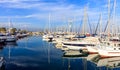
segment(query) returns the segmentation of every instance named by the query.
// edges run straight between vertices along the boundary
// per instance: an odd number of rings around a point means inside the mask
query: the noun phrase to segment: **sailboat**
[[[48,21],[49,25],[49,30],[48,34],[43,35],[43,40],[48,41],[52,41],[53,37],[53,35],[51,33],[50,25],[50,21],[51,15],[49,13],[49,23]]]
[[[86,12],[86,6],[84,10],[84,19],[83,20],[84,22],[83,22],[83,36],[79,36],[80,38],[79,40],[68,40],[68,41],[63,41],[63,47],[66,47],[71,50],[72,49],[72,50],[81,50],[81,49],[87,49],[87,47],[86,46],[92,46],[96,44],[96,42],[99,42],[98,40],[95,39],[95,37],[87,37],[85,36],[86,33],[84,32],[87,31],[85,28],[86,25],[85,25],[87,20],[87,12]],[[97,40],[93,42],[93,40]],[[82,37],[82,38],[81,38]]]
[[[0,44],[4,44],[6,39],[6,36],[4,34],[0,33]]]
[[[9,22],[9,29],[7,34],[6,35],[6,42],[16,42],[17,39],[15,35],[11,35],[10,31],[11,27],[11,22]]]
[[[111,37],[108,37],[108,40],[105,40],[102,44],[101,46],[100,44],[100,47],[98,51],[99,55],[104,58],[107,57],[116,57],[120,56],[120,39],[118,35],[118,38],[112,39],[111,38]],[[116,1],[116,0],[114,2],[114,11],[115,13]],[[115,15],[115,14],[114,13],[114,15]],[[112,37],[112,38],[113,38],[114,37]]]
[[[101,42],[101,38],[96,36],[96,38],[95,36],[93,40],[98,38],[99,41],[95,44],[97,45],[90,46],[87,46],[87,49],[90,54],[94,54],[98,53],[98,44],[102,43]],[[101,37],[101,27],[100,29],[101,23],[102,15],[100,13],[100,17],[99,22],[98,24],[97,27],[95,28],[97,28],[99,24],[100,31],[100,34],[99,34]],[[96,30],[95,33],[96,35],[97,29]]]
[[[106,43],[105,41],[103,45],[100,45],[100,48],[98,50],[99,55],[103,58],[108,57],[113,57],[120,56],[120,42],[116,41],[106,41]]]

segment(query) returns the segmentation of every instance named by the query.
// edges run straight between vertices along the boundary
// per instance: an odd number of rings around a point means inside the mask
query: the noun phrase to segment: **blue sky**
[[[34,30],[38,30],[42,28],[46,28],[48,24],[49,13],[50,15],[51,13],[51,19],[50,21],[51,27],[59,27],[66,26],[66,28],[68,24],[68,20],[72,19],[72,20],[74,19],[73,25],[78,28],[82,21],[84,12],[84,7],[87,7],[87,11],[89,18],[91,24],[96,26],[96,25],[98,22],[99,16],[101,12],[102,14],[102,24],[104,25],[106,24],[107,16],[107,8],[108,0],[0,0],[0,26],[8,26],[9,20],[10,18],[14,27],[25,28],[25,27],[30,28]],[[120,25],[120,23],[118,19],[120,18],[119,15],[120,8],[119,7],[120,1],[118,0],[117,0],[116,13],[116,21],[117,25]],[[113,1],[113,0],[111,0],[111,7],[112,9]]]

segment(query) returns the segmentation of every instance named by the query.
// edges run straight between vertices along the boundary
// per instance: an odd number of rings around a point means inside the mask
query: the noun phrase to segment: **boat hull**
[[[115,57],[119,57],[120,55],[120,50],[105,50],[99,49],[99,52],[98,52],[102,59],[103,58]]]
[[[87,51],[88,49],[89,54],[97,54],[98,52],[98,48],[95,46],[87,46]]]
[[[63,45],[63,46],[68,48],[70,50],[79,50],[84,49],[84,50],[88,49],[84,46],[73,46],[67,45]]]

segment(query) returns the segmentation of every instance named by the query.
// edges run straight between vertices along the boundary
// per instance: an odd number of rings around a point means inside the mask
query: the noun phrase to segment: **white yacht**
[[[6,36],[6,42],[16,42],[17,40],[16,36],[12,35],[14,36],[11,35],[10,36]]]
[[[43,35],[43,40],[48,41],[52,41],[53,37],[53,35],[52,35],[46,34],[48,35]]]
[[[120,56],[120,42],[116,41],[107,41],[109,42],[104,42],[104,44],[99,45],[99,47],[98,52],[100,56],[104,58],[107,57],[113,57]]]
[[[93,46],[97,44],[98,42],[99,44],[99,42],[98,38],[94,37],[87,37],[80,40],[72,41],[64,41],[63,43],[63,47],[66,47],[70,49],[74,50],[87,49],[86,45],[87,46]]]
[[[6,39],[6,36],[4,34],[0,34],[0,43],[4,43]]]
[[[91,42],[92,42],[96,45],[91,45],[89,46],[88,44],[87,49],[90,54],[94,54],[98,53],[98,44],[102,43],[101,42],[101,40],[97,37],[93,37],[95,38],[90,41]]]
[[[89,54],[94,54],[98,53],[98,46],[96,45],[94,46],[87,46],[87,51],[88,49]]]
[[[120,67],[120,57],[111,57],[113,58],[108,58],[100,59],[97,64],[98,67],[106,66],[112,68],[116,68]]]

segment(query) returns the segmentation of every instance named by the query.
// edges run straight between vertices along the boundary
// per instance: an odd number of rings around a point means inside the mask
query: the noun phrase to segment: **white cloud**
[[[75,22],[77,23],[81,23],[80,21],[82,20],[84,12],[84,7],[82,6],[77,6],[73,4],[68,4],[61,2],[53,3],[55,2],[49,2],[51,3],[41,1],[41,0],[38,3],[37,1],[39,0],[32,0],[33,2],[26,0],[11,0],[13,1],[5,0],[0,0],[1,5],[0,6],[10,8],[16,8],[27,9],[25,10],[30,9],[32,11],[33,11],[35,12],[27,15],[21,16],[23,15],[9,16],[1,16],[0,18],[8,18],[8,17],[16,19],[14,18],[31,18],[38,19],[39,21],[43,20],[41,21],[46,21],[47,23],[48,19],[48,14],[51,13],[51,23],[55,23],[60,22],[64,23],[64,20],[66,24],[69,18],[70,19],[74,19],[75,16]],[[91,8],[89,6],[90,4],[88,3],[88,11],[87,11],[89,16],[90,22],[93,23],[98,23],[98,21],[100,13],[104,14],[102,15],[103,17],[103,21],[104,23],[107,19],[107,11],[106,7],[107,9],[106,5],[108,4],[101,4],[103,5],[99,7],[101,8],[97,7]],[[92,0],[93,2],[97,3],[99,3],[95,1],[97,0]],[[55,0],[57,1],[59,0]],[[100,1],[102,0],[98,0]]]

